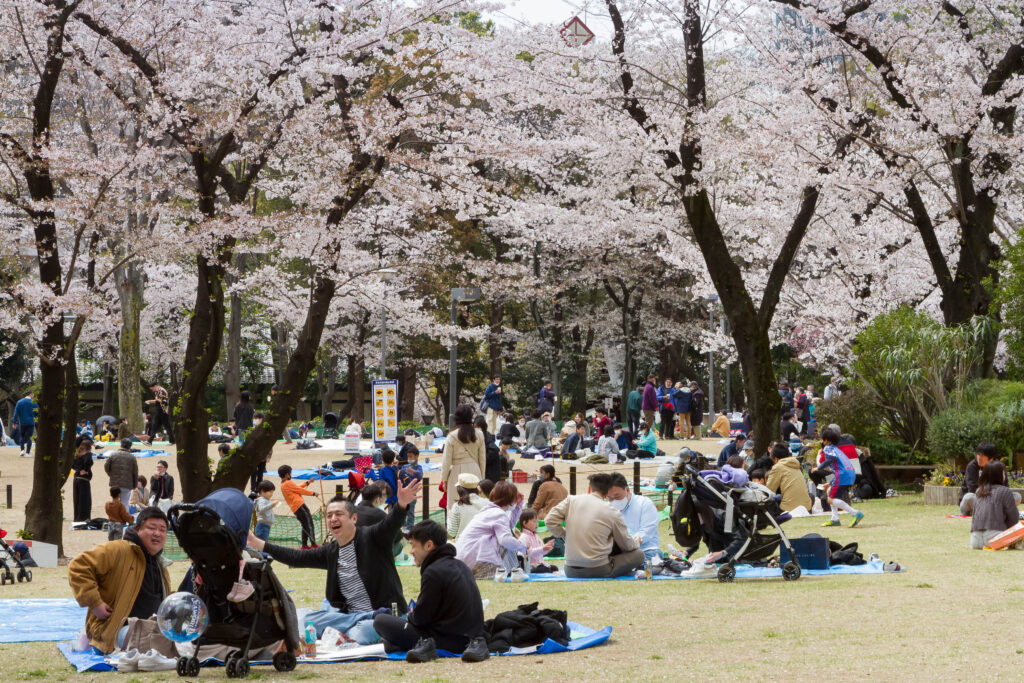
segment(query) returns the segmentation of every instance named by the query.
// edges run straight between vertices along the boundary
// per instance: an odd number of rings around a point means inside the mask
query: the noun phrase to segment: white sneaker
[[[125,672],[135,672],[139,670],[138,665],[140,657],[138,650],[133,648],[122,653],[119,658],[117,664],[117,670]]]
[[[164,656],[153,648],[138,658],[138,671],[163,671],[176,669],[177,663],[176,659],[169,658]]]
[[[529,580],[528,576],[521,568],[517,567],[511,573],[510,578],[510,582],[514,583],[518,583],[525,582]]]
[[[26,452],[22,452],[21,455],[23,457],[30,458],[32,457],[30,453]]]

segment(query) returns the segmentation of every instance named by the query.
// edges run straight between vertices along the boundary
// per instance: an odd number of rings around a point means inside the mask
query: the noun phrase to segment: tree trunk
[[[274,383],[279,386],[283,383],[283,379],[286,367],[289,359],[288,350],[288,330],[282,326],[271,325],[270,330],[272,345],[271,351],[274,377]]]
[[[68,477],[70,462],[65,465],[62,458],[61,433],[64,426],[64,414],[66,394],[66,367],[57,362],[44,361],[40,363],[40,388],[37,399],[38,407],[35,452],[32,462],[33,474],[31,493],[25,509],[25,528],[32,533],[35,540],[58,545],[58,554],[62,554],[63,505],[58,503],[62,500],[61,490]],[[63,338],[63,321],[59,320],[49,327],[44,338],[56,339],[58,335]]]
[[[398,419],[405,421],[413,421],[417,419],[415,412],[415,400],[417,385],[417,374],[418,370],[416,364],[411,362],[401,362],[399,368]]]
[[[315,365],[323,329],[336,288],[333,279],[318,276],[312,294],[305,321],[281,376],[277,392],[273,397],[263,423],[251,431],[240,449],[236,449],[219,463],[213,484],[214,489],[225,487],[243,488],[254,466],[269,457],[275,443],[287,425],[292,410],[301,396],[307,379]]]
[[[144,306],[144,278],[141,268],[134,261],[116,268],[114,275],[120,302],[121,320],[118,349],[118,400],[119,416],[127,417],[130,430],[134,434],[140,434],[144,427],[141,372],[140,327],[141,312]]]
[[[114,400],[114,386],[113,377],[114,373],[112,361],[103,361],[103,368],[102,408],[101,409],[103,415],[115,415]]]
[[[319,351],[320,360],[317,365],[317,375],[318,394],[320,405],[321,417],[331,411],[336,390],[337,374],[337,357],[324,348]]]
[[[348,356],[348,370],[347,403],[346,410],[350,422],[362,423],[365,418],[364,411],[366,373],[365,358],[360,354]]]

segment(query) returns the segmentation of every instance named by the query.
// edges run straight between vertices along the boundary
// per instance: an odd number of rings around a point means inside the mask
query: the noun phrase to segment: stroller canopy
[[[337,428],[338,424],[338,417],[336,413],[332,412],[327,412],[323,417],[323,428],[329,430],[333,430]]]
[[[238,543],[239,548],[245,547],[253,511],[253,503],[240,489],[230,488],[224,488],[213,492],[205,498],[198,501],[197,505],[209,508],[215,512],[232,532]]]

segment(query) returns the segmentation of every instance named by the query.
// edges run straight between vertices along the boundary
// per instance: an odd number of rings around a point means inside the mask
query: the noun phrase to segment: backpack
[[[684,481],[679,496],[674,505],[670,517],[673,534],[678,543],[685,549],[699,546],[702,538],[702,533],[697,511],[693,498],[692,485],[689,481]]]
[[[482,397],[478,405],[478,412],[485,414],[489,408],[486,395]]]
[[[784,413],[792,410],[794,406],[792,394],[789,392],[784,392],[780,391],[780,395],[782,398],[782,410]]]

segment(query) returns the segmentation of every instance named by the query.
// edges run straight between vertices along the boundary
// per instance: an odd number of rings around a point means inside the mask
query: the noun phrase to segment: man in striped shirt
[[[316,548],[304,550],[284,547],[266,543],[249,532],[248,545],[291,567],[324,569],[328,572],[325,593],[330,608],[309,613],[319,637],[327,626],[331,626],[361,644],[379,643],[380,637],[373,628],[373,617],[376,612],[396,606],[403,615],[407,610],[400,579],[394,564],[392,544],[406,517],[406,511],[421,489],[420,481],[412,481],[406,486],[398,485],[397,502],[383,521],[370,526],[357,526],[356,507],[342,495],[335,496],[326,507],[326,520],[332,540]]]

